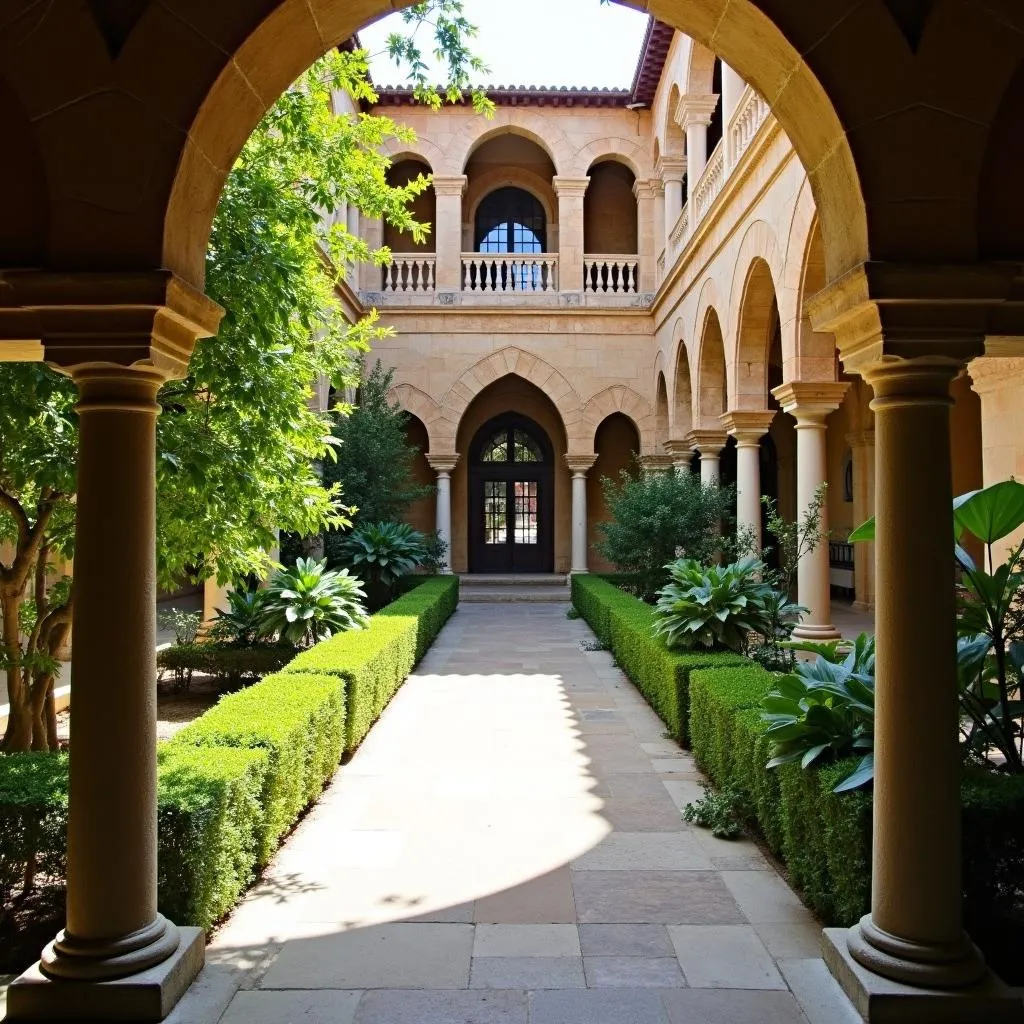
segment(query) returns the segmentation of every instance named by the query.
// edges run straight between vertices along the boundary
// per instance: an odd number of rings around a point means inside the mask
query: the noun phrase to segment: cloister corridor
[[[751,841],[721,841],[682,821],[679,808],[700,794],[700,777],[689,755],[664,736],[664,726],[605,652],[580,647],[594,636],[583,622],[566,619],[567,603],[464,603],[355,755],[274,859],[264,878],[211,941],[205,969],[169,1019],[176,1024],[265,1024],[299,1020],[313,1024],[735,1024],[854,1024],[858,1019],[820,958],[820,927]]]

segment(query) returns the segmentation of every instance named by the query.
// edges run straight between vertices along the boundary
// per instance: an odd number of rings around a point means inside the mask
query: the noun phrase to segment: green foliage
[[[456,577],[443,576],[430,578],[373,616],[365,630],[336,635],[299,655],[284,669],[285,673],[324,673],[342,680],[346,697],[347,716],[346,751],[354,751],[456,607],[458,600],[458,581]]]
[[[251,646],[257,644],[262,631],[262,622],[265,610],[266,591],[260,590],[252,591],[240,588],[230,588],[227,593],[229,609],[216,609],[214,619],[209,632],[210,638],[224,643],[241,646]]]
[[[422,562],[422,567],[425,572],[433,575],[447,570],[449,566],[448,553],[448,544],[441,536],[438,531],[434,530],[424,535],[424,545],[425,553]]]
[[[405,523],[399,522],[360,523],[344,536],[338,546],[340,556],[353,572],[365,581],[372,606],[380,607],[385,604],[399,578],[411,572],[422,564],[426,556],[426,549],[423,535]]]
[[[313,644],[336,633],[364,628],[368,619],[362,603],[365,593],[358,579],[350,575],[347,570],[326,571],[326,561],[316,562],[312,559],[298,558],[294,566],[278,570],[267,585],[262,602],[261,631],[264,636],[276,635],[283,641],[297,646]]]
[[[638,596],[649,602],[667,578],[666,565],[681,556],[708,563],[725,543],[718,524],[731,522],[735,495],[733,489],[703,484],[694,474],[673,472],[636,477],[624,471],[617,482],[604,477],[601,482],[610,520],[598,526],[602,538],[595,546],[600,553],[621,570],[633,575]]]
[[[698,647],[746,652],[750,633],[766,635],[770,629],[765,607],[772,588],[763,581],[764,564],[754,556],[747,556],[726,566],[705,566],[693,559],[679,559],[666,566],[671,580],[659,591],[654,631],[672,648],[690,649]]]
[[[668,727],[672,737],[684,745],[688,744],[689,688],[691,673],[697,669],[711,667],[750,666],[750,660],[729,652],[677,652],[668,649],[660,638],[653,635],[655,609],[603,579],[585,574],[574,574],[571,578],[572,602],[602,642]]]
[[[195,644],[202,622],[202,616],[199,612],[187,611],[175,608],[171,608],[158,614],[158,623],[163,628],[170,628],[173,632],[176,645],[187,646]]]
[[[773,755],[768,768],[796,762],[804,769],[818,761],[829,763],[856,755],[862,758],[856,770],[838,784],[838,792],[866,785],[873,780],[873,764],[875,701],[875,645],[873,636],[861,633],[847,654],[841,657],[839,645],[822,645],[815,661],[798,661],[791,672],[779,678],[774,689],[765,698],[762,705]],[[804,645],[792,645],[798,650]]]
[[[566,618],[570,620],[577,620],[581,618],[581,614],[574,606],[570,606],[566,613]]]
[[[269,759],[260,801],[265,811],[258,835],[258,863],[266,863],[282,835],[316,796],[337,768],[342,754],[346,712],[342,688],[333,676],[283,673],[269,676],[252,686],[228,696],[176,735],[171,746],[231,747],[266,750]]]
[[[394,370],[385,370],[378,361],[360,383],[358,404],[346,414],[336,415],[332,428],[335,445],[335,460],[325,464],[323,471],[325,483],[339,487],[357,524],[400,519],[413,502],[432,494],[434,487],[417,485],[414,481],[413,464],[418,449],[408,443],[406,428],[410,416],[388,397]],[[335,531],[325,537],[325,551],[331,564],[344,563],[344,555],[340,548],[344,538]]]
[[[715,837],[723,839],[737,839],[744,833],[743,822],[749,815],[749,806],[747,797],[741,790],[731,787],[715,792],[706,782],[703,786],[704,795],[698,800],[687,804],[683,811],[684,820],[710,830]]]
[[[773,582],[784,595],[792,594],[800,561],[822,544],[827,544],[831,532],[823,526],[825,504],[827,497],[827,483],[823,482],[816,489],[811,500],[799,518],[793,521],[788,520],[779,513],[776,500],[768,496],[762,496],[761,500],[767,511],[766,524],[767,532],[774,537],[779,563],[779,571]]]
[[[189,691],[194,672],[213,676],[218,685],[227,689],[235,689],[281,669],[295,656],[295,648],[289,645],[263,643],[243,646],[216,642],[203,642],[190,645],[173,645],[157,652],[157,667],[161,674],[169,672],[173,674],[175,691]]]

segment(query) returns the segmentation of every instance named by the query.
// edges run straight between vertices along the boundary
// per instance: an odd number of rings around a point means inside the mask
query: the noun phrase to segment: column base
[[[182,927],[177,929],[179,941],[176,949],[160,963],[129,976],[97,981],[53,979],[42,972],[40,960],[10,984],[7,994],[7,1021],[93,1021],[97,1020],[149,1022],[162,1021],[170,1012],[203,967],[205,955],[205,936],[200,928]]]
[[[851,605],[851,610],[857,613],[873,613],[875,609],[874,603],[865,601],[855,600]]]
[[[804,624],[796,625],[791,638],[798,640],[804,640],[816,642],[821,642],[838,639],[842,639],[842,635],[833,624]]]
[[[1012,1024],[1024,1024],[1024,1001],[982,964],[982,977],[973,984],[959,988],[922,987],[884,977],[867,968],[854,957],[850,946],[856,942],[867,944],[860,936],[860,925],[849,928],[825,928],[823,936],[823,956],[827,966],[863,1019],[870,1024]]]

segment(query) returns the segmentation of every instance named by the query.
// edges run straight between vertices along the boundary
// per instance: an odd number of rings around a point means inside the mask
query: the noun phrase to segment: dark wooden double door
[[[469,476],[469,571],[476,573],[548,573],[553,571],[554,470],[551,444],[545,432],[529,418],[507,413],[490,421],[479,430],[470,449],[471,460]]]

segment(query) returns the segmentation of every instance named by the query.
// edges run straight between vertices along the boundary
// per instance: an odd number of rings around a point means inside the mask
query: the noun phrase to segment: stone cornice
[[[7,338],[20,343],[39,340],[44,360],[59,370],[69,371],[84,364],[104,364],[153,370],[167,379],[183,376],[197,339],[215,335],[224,311],[220,306],[168,270],[147,271],[54,273],[41,271],[8,271],[0,274],[0,346]]]
[[[694,429],[687,434],[685,440],[689,442],[692,448],[704,455],[706,449],[708,454],[717,456],[727,443],[728,436],[724,430],[706,429]]]
[[[734,436],[739,444],[753,444],[758,442],[763,435],[767,433],[775,414],[773,410],[733,410],[727,412],[720,417],[724,427],[729,435]]]
[[[582,453],[580,454],[566,454],[564,457],[566,464],[572,473],[586,473],[592,468],[597,458],[597,453]]]
[[[656,179],[639,179],[633,182],[633,194],[638,200],[643,199],[651,199],[656,198],[659,193],[664,195],[664,186],[662,180]]]
[[[839,408],[850,385],[849,381],[827,382],[805,382],[795,381],[785,383],[775,388],[771,392],[785,412],[796,417],[798,421],[824,422],[825,417]]]
[[[451,473],[455,468],[460,458],[460,453],[439,453],[435,454],[427,454],[426,457],[428,463],[435,472],[444,472]]]
[[[575,198],[583,198],[590,182],[590,177],[575,178],[560,176],[556,176],[551,179],[553,188],[560,199],[564,197]]]
[[[431,179],[431,184],[436,195],[441,195],[460,196],[464,195],[468,182],[468,177],[465,175],[447,176],[440,176],[434,175]]]
[[[674,119],[684,129],[690,125],[709,125],[712,116],[717,106],[719,98],[718,94],[709,94],[705,95],[688,95],[681,97],[674,113]]]
[[[688,460],[692,457],[694,449],[692,443],[686,439],[680,439],[678,440],[670,440],[664,444],[665,452],[675,461],[684,460]]]

